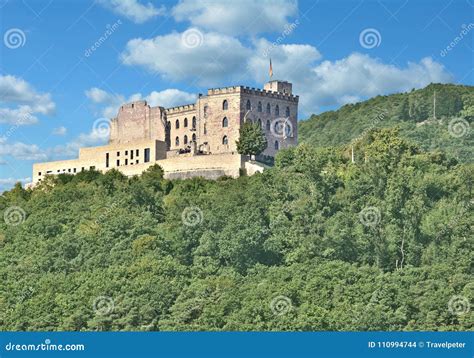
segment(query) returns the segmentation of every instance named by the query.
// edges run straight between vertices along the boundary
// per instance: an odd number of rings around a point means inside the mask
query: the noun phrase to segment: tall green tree
[[[237,146],[237,150],[240,154],[253,156],[258,155],[264,151],[267,146],[267,141],[265,136],[260,125],[256,123],[247,122],[242,125],[239,131],[239,140],[236,141]]]

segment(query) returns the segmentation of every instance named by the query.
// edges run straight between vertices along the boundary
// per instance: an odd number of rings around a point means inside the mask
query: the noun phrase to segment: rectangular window
[[[145,148],[144,162],[146,163],[150,161],[150,148]]]
[[[117,155],[118,156],[120,156],[120,152],[118,150]]]
[[[128,165],[128,159],[125,159],[125,165]]]
[[[71,169],[69,167],[68,172],[71,172]]]
[[[136,151],[136,155],[138,158],[139,154],[139,149],[137,149]]]
[[[43,174],[40,172],[38,172],[38,176],[41,176]]]
[[[109,166],[109,153],[106,153],[106,168],[110,167]]]
[[[48,174],[52,173],[52,171],[50,170],[45,173]]]
[[[134,152],[132,149],[130,153],[131,155],[131,157],[129,158],[133,159],[134,157]]]
[[[126,150],[125,153],[125,155],[128,155],[128,150]]]
[[[73,172],[76,173],[76,168],[75,169],[74,167]]]
[[[139,160],[136,160],[136,164],[139,164]]]
[[[81,167],[81,171],[84,171],[86,169],[83,167]]]
[[[95,166],[90,166],[90,170],[95,170]]]
[[[120,166],[120,160],[117,160],[116,163],[117,166]]]

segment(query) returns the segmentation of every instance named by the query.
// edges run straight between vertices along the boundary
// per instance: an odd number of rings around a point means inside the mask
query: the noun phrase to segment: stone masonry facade
[[[251,121],[260,125],[267,139],[268,145],[261,155],[274,156],[278,150],[297,144],[297,128],[298,96],[293,95],[291,83],[275,80],[265,84],[264,89],[260,89],[238,86],[209,89],[206,96],[200,93],[195,103],[171,108],[151,107],[144,100],[122,105],[119,110],[117,116],[110,121],[110,135],[108,145],[80,149],[78,159],[33,164],[33,185],[39,182],[47,175],[56,175],[62,173],[74,174],[80,171],[94,169],[104,172],[114,168],[128,176],[139,175],[151,165],[158,164],[163,168],[167,178],[184,178],[199,176],[214,179],[224,175],[238,177],[241,169],[250,169],[255,172],[255,163],[251,165],[248,157],[237,153],[236,142],[239,138],[239,130],[244,122]]]

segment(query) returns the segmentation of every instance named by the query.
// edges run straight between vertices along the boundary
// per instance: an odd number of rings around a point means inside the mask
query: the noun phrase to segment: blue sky
[[[0,46],[0,190],[7,189],[16,181],[29,182],[33,162],[75,158],[79,147],[102,144],[107,139],[97,131],[97,123],[114,116],[120,103],[136,99],[146,99],[153,105],[169,106],[192,102],[197,93],[205,93],[207,88],[240,84],[260,88],[268,78],[268,62],[272,58],[274,78],[293,81],[295,93],[300,95],[299,118],[377,95],[424,87],[431,82],[473,84],[474,9],[472,0],[438,1],[288,1],[196,1],[164,2],[140,0],[98,0],[94,1],[64,0],[0,0],[0,29],[3,41]]]

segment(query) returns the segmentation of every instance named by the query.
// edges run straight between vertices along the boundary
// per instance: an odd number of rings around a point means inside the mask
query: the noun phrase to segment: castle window
[[[120,160],[117,160],[116,162],[116,166],[120,166]]]
[[[262,104],[259,100],[258,105],[258,112],[262,112]]]
[[[222,144],[225,145],[229,144],[228,143],[228,137],[226,136],[224,136],[222,140]]]
[[[150,161],[150,150],[149,148],[145,148],[144,153],[144,161],[145,163]],[[138,161],[137,159],[137,163],[138,165]]]
[[[270,103],[268,103],[266,109],[266,113],[269,114],[271,113],[271,108]]]
[[[128,150],[126,150],[125,153],[125,155],[128,155]]]
[[[139,149],[137,149],[136,152],[136,156],[139,156]]]
[[[192,120],[192,128],[195,129],[196,129],[197,124],[196,117],[193,117]]]
[[[222,109],[224,110],[228,110],[228,101],[226,100],[223,101]]]
[[[280,106],[276,105],[275,110],[275,115],[278,116],[279,114],[279,107]]]
[[[246,110],[251,110],[251,104],[250,100],[247,100],[246,105]]]
[[[128,159],[125,159],[125,165],[128,165]]]
[[[196,135],[194,132],[192,136],[192,141],[194,141],[195,143],[196,139]]]
[[[286,117],[288,117],[290,116],[290,108],[288,107],[286,107],[286,115],[285,113]]]
[[[76,168],[75,169],[74,167],[73,172],[76,173]]]
[[[175,123],[175,128],[178,129],[179,129],[180,125],[179,124],[179,119],[177,119]]]
[[[178,146],[179,146],[179,139],[178,135],[175,139],[175,145]]]
[[[228,127],[228,121],[227,117],[224,117],[222,123],[222,127]]]
[[[262,127],[262,122],[260,118],[257,120],[257,122],[260,128]]]
[[[118,150],[117,155],[118,156],[120,156],[120,152]]]
[[[109,166],[109,153],[106,153],[106,168],[110,167]]]
[[[171,128],[171,123],[169,120],[167,123],[167,127],[170,128]]]
[[[209,106],[205,105],[203,110],[204,114],[204,118],[207,118],[208,112],[208,107]]]
[[[184,118],[184,124],[183,125],[185,128],[188,127],[188,119],[186,118]]]
[[[40,172],[38,172],[38,176],[41,176],[43,174]]]
[[[279,142],[277,141],[275,141],[274,146],[275,150],[279,150]]]
[[[133,159],[134,157],[134,152],[132,149],[130,152],[131,157],[129,158]]]
[[[208,134],[207,133],[207,128],[206,124],[204,124],[203,129],[204,135]]]
[[[187,135],[184,135],[183,142],[185,146],[188,142],[188,138]]]
[[[266,125],[266,130],[269,131],[271,127],[271,125],[270,120],[267,120]]]

